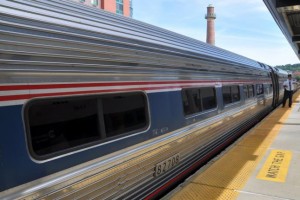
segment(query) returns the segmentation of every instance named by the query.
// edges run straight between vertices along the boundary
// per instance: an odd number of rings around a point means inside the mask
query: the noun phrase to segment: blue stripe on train
[[[26,150],[25,142],[25,137],[23,129],[21,110],[22,112],[22,106],[9,106],[7,107],[0,107],[0,123],[1,131],[0,154],[0,163],[1,180],[0,189],[1,191],[8,188],[24,182],[24,180],[30,180],[33,173],[36,173],[35,169],[28,158]],[[31,170],[27,170],[29,165]]]
[[[146,140],[162,134],[179,128],[183,126],[184,122],[181,100],[181,95],[179,91],[171,92],[152,93],[148,94],[151,118],[151,129],[145,133],[129,138],[109,144],[91,149],[58,159],[44,163],[37,163],[31,160],[28,154],[27,150],[22,117],[22,105],[14,106],[0,107],[0,124],[1,130],[0,153],[0,191],[8,189],[34,180],[68,168],[85,162],[102,156],[129,146]]]

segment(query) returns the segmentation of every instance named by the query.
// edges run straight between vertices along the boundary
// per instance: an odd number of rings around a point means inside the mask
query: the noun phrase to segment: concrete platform
[[[229,147],[226,151],[202,168],[185,182],[165,197],[162,199],[183,200],[191,199],[200,200],[231,200],[235,199],[240,200],[300,200],[300,102],[300,97],[299,92],[294,95],[294,102],[292,108],[283,108],[279,107],[268,116],[260,123],[246,134],[234,144]]]

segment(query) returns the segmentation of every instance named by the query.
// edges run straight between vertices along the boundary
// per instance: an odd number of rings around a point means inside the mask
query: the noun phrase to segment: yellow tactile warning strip
[[[238,191],[242,189],[250,176],[263,156],[278,134],[282,126],[282,125],[291,113],[291,109],[280,107],[268,116],[258,125],[250,131],[235,145],[223,155],[209,166],[208,168],[201,171],[188,181],[187,184],[184,184],[181,190],[171,195],[169,199],[176,200],[187,200],[185,199],[194,200],[231,200],[236,199],[238,195]],[[299,96],[299,92],[294,95],[294,99]]]
[[[218,188],[214,186],[213,187],[204,185],[196,184],[191,184],[191,183],[185,187],[183,192],[182,190],[171,199],[190,200],[212,200],[216,199],[225,200],[229,200],[236,199],[238,195],[238,192],[233,190],[228,190],[224,188]]]
[[[285,182],[286,177],[289,167],[292,156],[292,152],[291,151],[281,150],[272,150],[269,156],[264,165],[257,176],[258,179],[279,182]]]

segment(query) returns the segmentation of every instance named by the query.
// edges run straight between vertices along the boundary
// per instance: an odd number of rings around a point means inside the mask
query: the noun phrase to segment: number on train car
[[[155,170],[154,176],[156,177],[164,173],[178,164],[180,160],[180,154],[176,154],[171,157],[170,157],[163,161],[157,164],[156,163]]]

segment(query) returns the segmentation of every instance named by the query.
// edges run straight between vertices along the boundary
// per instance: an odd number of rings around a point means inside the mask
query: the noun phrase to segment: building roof
[[[300,1],[298,0],[264,0],[264,2],[271,13],[276,22],[287,39],[294,51],[300,60]]]

